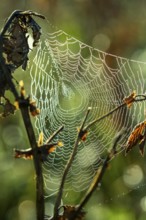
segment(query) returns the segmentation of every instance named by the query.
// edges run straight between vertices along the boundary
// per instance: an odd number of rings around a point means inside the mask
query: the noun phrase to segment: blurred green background
[[[145,61],[146,57],[144,55],[146,51],[146,2],[143,0],[140,1],[136,0],[131,1],[121,0],[40,0],[1,0],[0,5],[0,26],[10,14],[13,10],[20,9],[25,10],[30,9],[38,12],[46,16],[49,21],[61,29],[87,44],[110,53],[129,58]],[[146,217],[146,178],[145,157],[142,159],[136,150],[126,157],[122,154],[112,161],[107,173],[104,178],[100,192],[96,191],[87,206],[87,213],[86,220],[144,220]],[[35,212],[35,176],[32,161],[15,160],[13,157],[13,148],[20,147],[25,148],[29,146],[22,120],[19,111],[16,115],[4,119],[0,118],[0,191],[0,219],[7,220],[32,220]],[[18,80],[23,78],[28,91],[29,89],[30,79],[27,72],[18,72],[15,76]],[[67,197],[68,203],[77,202],[80,195],[76,193],[72,193]]]

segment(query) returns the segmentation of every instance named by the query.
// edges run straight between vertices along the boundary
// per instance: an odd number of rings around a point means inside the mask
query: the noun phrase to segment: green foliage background
[[[27,10],[28,9],[39,12],[46,16],[49,21],[63,30],[89,45],[93,46],[110,53],[129,58],[146,61],[146,2],[137,0],[130,1],[126,0],[49,0],[1,0],[0,5],[0,25],[2,25],[5,19],[9,16],[11,12],[17,9]],[[107,173],[104,178],[100,192],[96,191],[87,206],[87,212],[86,220],[144,220],[146,217],[146,180],[145,157],[141,158],[136,149],[126,157],[122,154],[112,161]],[[0,118],[0,219],[7,220],[32,220],[34,215],[35,187],[35,178],[32,161],[15,160],[13,157],[13,148],[25,148],[29,146],[21,117],[19,112],[14,116],[3,119]],[[142,171],[142,181],[132,186],[127,186],[123,180],[123,176],[128,167],[132,167],[138,167],[138,171],[134,173],[137,179]],[[18,80],[23,78],[28,91],[29,92],[30,79],[28,73],[18,70],[15,76]],[[73,193],[68,196],[67,202],[78,201],[79,195]]]

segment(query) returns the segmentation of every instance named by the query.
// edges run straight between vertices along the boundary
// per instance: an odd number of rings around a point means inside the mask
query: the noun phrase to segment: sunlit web
[[[63,124],[65,129],[57,136],[56,140],[60,140],[64,143],[63,147],[59,148],[53,153],[48,156],[48,160],[44,165],[44,174],[46,187],[50,196],[57,191],[65,166],[69,158],[73,148],[77,134],[77,128],[80,126],[88,107],[93,107],[88,118],[87,123],[107,113],[123,102],[123,98],[129,95],[135,90],[137,94],[144,94],[146,89],[146,63],[136,61],[112,55],[91,47],[83,43],[71,36],[61,30],[53,30],[48,24],[48,34],[43,34],[41,42],[37,50],[31,66],[31,97],[37,101],[37,105],[41,110],[41,114],[37,117],[35,125],[39,134],[42,130],[46,139]],[[125,142],[133,127],[144,119],[145,102],[135,104],[129,109],[126,107],[120,109],[116,112],[102,121],[99,122],[89,129],[89,134],[87,140],[79,144],[77,154],[66,180],[65,190],[72,189],[76,191],[81,191],[86,189],[89,185],[94,176],[97,169],[102,163],[105,154],[112,144],[114,136],[123,128],[127,128],[118,147],[120,151],[123,151]]]

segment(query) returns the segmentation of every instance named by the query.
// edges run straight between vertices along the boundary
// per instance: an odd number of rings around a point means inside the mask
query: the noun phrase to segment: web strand
[[[89,106],[92,108],[87,123],[88,123],[101,116],[108,113],[122,103],[124,98],[130,94],[135,90],[137,94],[144,94],[146,89],[146,63],[127,59],[106,53],[91,47],[79,41],[71,36],[60,30],[52,30],[48,29],[48,33],[44,35],[40,44],[37,50],[31,66],[31,92],[32,98],[36,100],[38,106],[41,110],[41,114],[37,118],[35,124],[39,135],[42,130],[46,139],[56,130],[64,124],[64,130],[60,133],[56,139],[64,142],[63,148],[57,148],[55,152],[49,155],[48,161],[44,164],[44,173],[46,188],[50,195],[57,192],[64,168],[72,151],[77,133],[77,128],[79,127]],[[145,103],[135,103],[129,110],[126,106],[118,110],[108,117],[93,126],[89,130],[89,134],[87,140],[79,145],[77,154],[68,175],[66,183],[65,190],[70,190],[81,191],[86,189],[89,185],[94,176],[97,169],[102,163],[102,159],[111,145],[114,137],[118,131],[125,127],[126,131],[121,140],[118,147],[118,151],[123,151],[125,142],[133,128],[136,124],[141,122],[144,118]]]

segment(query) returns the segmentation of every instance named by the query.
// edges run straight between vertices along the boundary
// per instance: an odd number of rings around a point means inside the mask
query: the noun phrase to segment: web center
[[[61,85],[60,84],[59,93],[59,100],[61,108],[65,110],[69,110],[69,111],[80,107],[82,103],[83,97],[80,93],[75,87],[75,86],[70,83],[67,81],[63,81]]]

